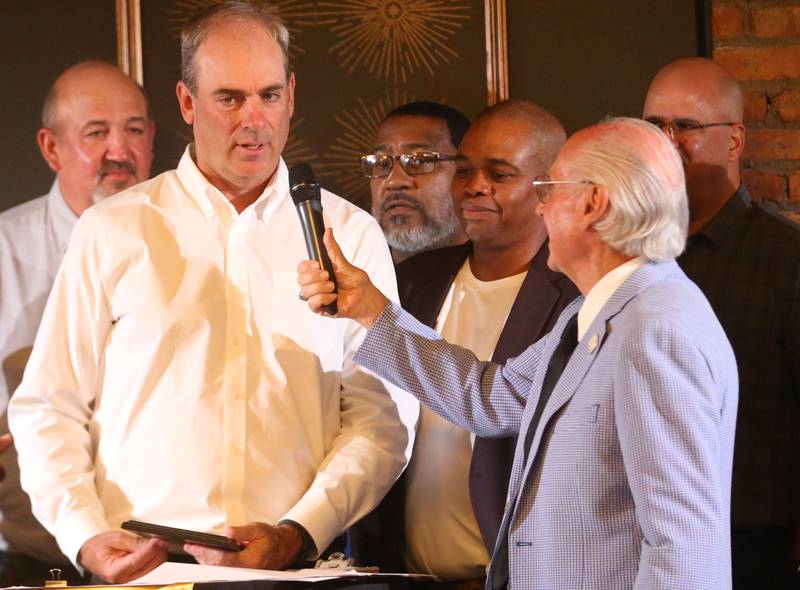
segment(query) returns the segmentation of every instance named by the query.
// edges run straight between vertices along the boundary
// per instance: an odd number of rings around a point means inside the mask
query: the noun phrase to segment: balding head
[[[566,137],[563,127],[556,118],[540,106],[527,101],[515,100],[500,103],[481,112],[472,123],[459,146],[457,168],[453,181],[452,191],[456,212],[467,234],[476,248],[494,251],[521,251],[525,256],[535,254],[545,235],[542,223],[535,211],[535,193],[531,183],[537,176],[545,174]]]
[[[482,120],[500,119],[516,123],[523,126],[530,142],[534,149],[535,155],[541,165],[546,169],[551,165],[566,139],[566,132],[560,121],[549,112],[533,102],[519,99],[513,99],[498,103],[483,110],[476,118],[474,124],[478,123]]]
[[[44,126],[39,131],[37,138],[43,156],[49,165],[59,176],[59,185],[64,199],[75,213],[79,214],[94,202],[147,179],[150,173],[154,127],[149,118],[146,98],[140,87],[114,66],[102,62],[88,61],[69,68],[58,77],[45,99],[42,117]]]
[[[741,122],[743,118],[743,95],[738,82],[725,69],[715,62],[707,58],[695,57],[680,59],[664,66],[655,76],[648,91],[647,100],[654,100],[656,96],[681,92],[691,99],[703,103],[704,113],[711,115],[717,120]]]
[[[140,95],[149,117],[149,101],[143,89],[116,67],[108,63],[97,61],[85,61],[69,68],[60,74],[49,90],[44,100],[42,112],[42,126],[54,130],[58,127],[60,101],[80,100],[82,96],[108,90],[109,85],[112,92],[134,92]]]
[[[734,78],[718,64],[706,58],[686,58],[670,63],[659,71],[653,80],[646,96],[643,117],[669,133],[683,160],[692,216],[692,233],[710,220],[738,188],[740,182],[739,161],[744,144],[743,105],[742,91]]]

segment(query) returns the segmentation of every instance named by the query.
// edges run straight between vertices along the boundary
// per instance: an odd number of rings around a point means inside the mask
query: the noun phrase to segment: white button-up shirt
[[[19,383],[35,337],[49,293],[68,243],[70,234],[78,218],[65,202],[56,179],[49,193],[0,213],[0,368],[0,409],[3,417],[0,432],[7,432],[6,409],[10,395]],[[31,514],[29,499],[20,487],[16,451],[12,448],[0,455],[0,462],[7,476],[0,484],[0,550],[27,554],[54,565],[65,561],[52,537]]]
[[[48,304],[23,381],[11,404],[10,421],[21,459],[23,486],[31,496],[35,515],[54,533],[63,551],[74,560],[85,540],[130,518],[203,531],[216,531],[253,520],[273,523],[286,517],[304,525],[321,551],[344,529],[371,509],[395,480],[409,457],[418,406],[399,390],[390,389],[351,360],[365,333],[354,321],[317,316],[297,297],[296,264],[308,257],[299,220],[288,190],[288,172],[283,162],[260,198],[240,214],[198,170],[188,148],[178,167],[89,209],[77,224]],[[388,297],[397,300],[391,256],[381,231],[371,215],[323,190],[324,216],[348,259],[365,270]]]

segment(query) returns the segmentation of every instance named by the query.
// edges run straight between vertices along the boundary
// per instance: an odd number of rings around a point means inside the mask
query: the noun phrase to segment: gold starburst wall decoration
[[[319,24],[326,26],[336,34],[338,41],[329,49],[338,56],[341,66],[350,74],[362,68],[378,79],[406,83],[411,74],[422,69],[433,75],[435,66],[444,63],[449,63],[459,55],[449,44],[454,35],[471,16],[469,4],[460,0],[340,0],[336,1],[319,1]]]
[[[372,103],[368,103],[361,97],[353,108],[342,111],[334,117],[341,131],[320,163],[316,167],[323,178],[330,180],[341,196],[365,209],[370,210],[371,200],[368,181],[362,174],[360,168],[360,157],[371,152],[382,120],[387,113],[398,106],[416,100],[406,93],[396,90],[392,93],[387,92]]]
[[[315,163],[318,159],[317,155],[302,136],[302,131],[300,131],[304,123],[303,117],[294,117],[292,120],[287,143],[283,151],[282,156],[289,167],[299,163]]]
[[[299,54],[305,54],[304,49],[297,44],[296,40],[300,32],[306,27],[317,25],[314,19],[315,9],[315,2],[307,0],[250,0],[251,4],[275,6],[277,15],[283,20],[290,34],[290,59],[294,59]],[[203,11],[214,5],[221,3],[225,0],[175,0],[164,12],[170,29],[175,38],[179,40],[181,30],[199,14]]]

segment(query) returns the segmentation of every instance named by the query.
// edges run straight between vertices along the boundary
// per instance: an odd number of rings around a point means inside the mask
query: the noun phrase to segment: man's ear
[[[50,168],[56,173],[60,172],[61,168],[60,160],[58,152],[57,139],[55,134],[50,128],[41,128],[37,133],[37,143],[44,159]]]
[[[740,159],[745,143],[746,130],[744,124],[738,123],[731,126],[729,146],[729,161],[737,161]]]
[[[587,190],[584,191],[585,195],[582,197],[583,201],[583,220],[585,229],[590,229],[607,215],[610,206],[607,187],[600,185],[591,185],[591,191]]]
[[[290,119],[293,115],[295,102],[294,98],[294,94],[296,82],[295,75],[293,71],[290,75],[288,85],[288,101],[289,113]]]
[[[153,149],[154,139],[156,131],[156,125],[155,121],[151,120],[148,122],[147,133],[151,150]]]
[[[194,99],[190,91],[183,81],[178,81],[176,88],[176,93],[182,117],[186,124],[191,125],[193,124],[195,117]]]

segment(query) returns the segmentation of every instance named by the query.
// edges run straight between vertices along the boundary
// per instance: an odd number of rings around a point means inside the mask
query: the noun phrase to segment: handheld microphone
[[[325,230],[322,212],[320,185],[316,181],[311,167],[307,164],[302,163],[294,166],[289,170],[289,181],[291,197],[296,207],[304,235],[308,254],[311,259],[319,262],[321,267],[328,272],[330,279],[334,284],[334,292],[336,292],[336,280],[332,265],[323,242],[323,235]],[[337,315],[337,303],[335,301],[324,306],[325,311],[331,315]]]

